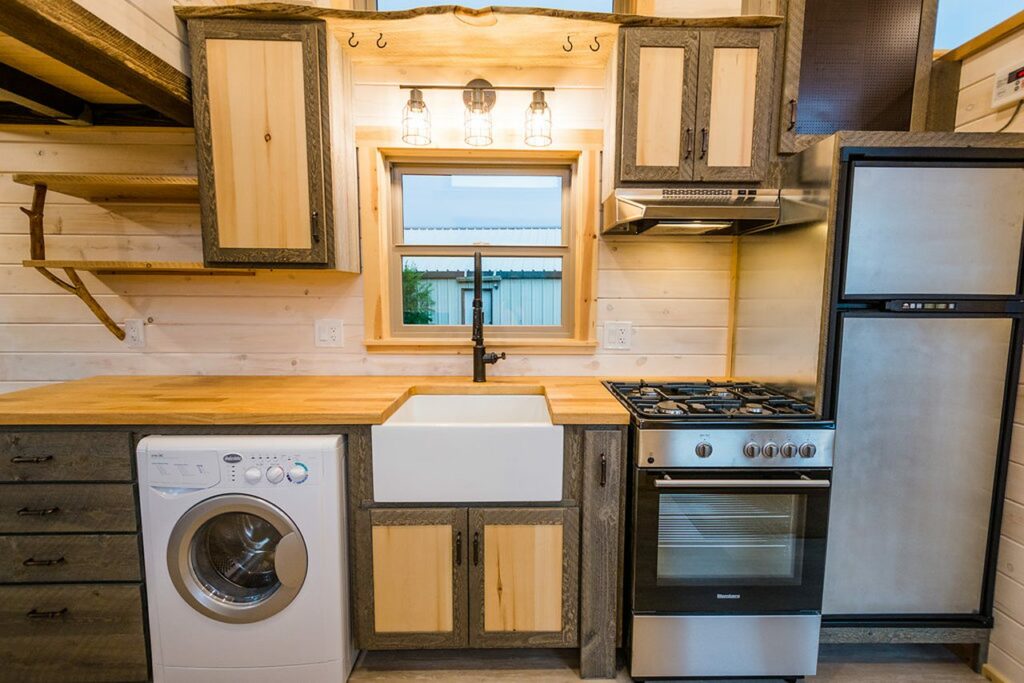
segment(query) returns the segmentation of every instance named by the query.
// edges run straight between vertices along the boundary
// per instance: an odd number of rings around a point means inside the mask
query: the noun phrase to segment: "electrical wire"
[[[1019,100],[1010,118],[1002,127],[995,131],[996,133],[1004,132],[1014,121],[1021,110],[1024,104],[1024,100]]]

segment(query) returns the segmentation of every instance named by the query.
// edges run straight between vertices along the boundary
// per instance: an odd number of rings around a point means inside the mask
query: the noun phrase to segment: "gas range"
[[[658,382],[652,383],[641,380],[637,382],[605,382],[606,387],[629,409],[634,419],[639,421],[654,420],[661,422],[684,421],[713,421],[814,419],[815,411],[813,406],[766,385],[750,382]]]

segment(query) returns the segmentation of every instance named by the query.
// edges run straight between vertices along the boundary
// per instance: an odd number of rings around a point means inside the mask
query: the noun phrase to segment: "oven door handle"
[[[656,488],[808,488],[830,488],[830,482],[826,480],[803,478],[793,480],[785,479],[656,479],[654,483]]]

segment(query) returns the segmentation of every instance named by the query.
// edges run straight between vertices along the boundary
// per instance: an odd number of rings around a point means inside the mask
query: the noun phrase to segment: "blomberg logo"
[[[729,593],[725,594],[719,592],[716,597],[719,599],[726,599],[731,600],[740,599],[740,594]]]

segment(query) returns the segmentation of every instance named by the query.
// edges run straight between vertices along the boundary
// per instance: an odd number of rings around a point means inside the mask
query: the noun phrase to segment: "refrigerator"
[[[1022,240],[1024,236],[1024,154],[1021,136],[1005,137],[1006,147],[997,136],[944,135],[941,146],[930,144],[939,138],[909,132],[894,146],[875,146],[840,135],[794,161],[803,171],[826,164],[829,233],[823,296],[818,398],[823,415],[836,421],[835,454],[823,607],[825,622],[870,625],[985,626],[991,624],[995,567],[1022,342]]]

